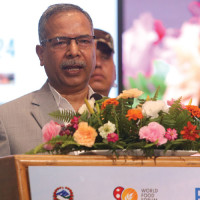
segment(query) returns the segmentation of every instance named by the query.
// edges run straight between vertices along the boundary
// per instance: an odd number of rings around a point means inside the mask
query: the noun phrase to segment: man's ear
[[[39,58],[40,62],[40,66],[43,66],[44,64],[44,60],[43,59],[44,55],[43,57],[44,49],[44,47],[40,45],[36,45],[36,52]]]

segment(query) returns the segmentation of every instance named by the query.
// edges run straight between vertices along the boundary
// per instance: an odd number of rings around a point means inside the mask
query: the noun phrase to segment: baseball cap
[[[108,47],[109,47],[110,50],[113,54],[114,52],[114,48],[113,39],[111,35],[107,32],[99,29],[94,29],[95,40],[97,41],[97,50],[98,48],[98,44],[104,43],[102,44],[104,44]]]

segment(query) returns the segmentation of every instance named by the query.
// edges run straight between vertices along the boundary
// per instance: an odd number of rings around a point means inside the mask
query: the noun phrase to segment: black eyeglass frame
[[[71,42],[71,40],[75,40],[77,44],[78,44],[77,40],[85,37],[89,37],[89,38],[94,40],[95,39],[95,35],[81,35],[77,37],[72,37],[60,36],[48,39],[43,39],[45,40],[40,41],[40,44],[43,46],[45,46],[47,42],[51,43],[53,41],[51,40],[57,39],[59,42],[59,38],[60,40],[64,39],[69,40],[69,45]]]

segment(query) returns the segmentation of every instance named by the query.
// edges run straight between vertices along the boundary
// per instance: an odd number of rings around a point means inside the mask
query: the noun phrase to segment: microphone
[[[91,95],[90,99],[93,98],[96,100],[94,101],[102,99],[104,97],[98,93],[95,93]]]

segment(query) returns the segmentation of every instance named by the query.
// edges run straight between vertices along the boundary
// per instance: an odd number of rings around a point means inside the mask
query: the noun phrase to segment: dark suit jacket
[[[59,110],[48,85],[47,81],[40,90],[30,93],[24,96],[0,106],[0,156],[4,156],[12,154],[22,154],[30,150],[35,147],[42,142],[42,134],[41,130],[44,125],[52,119],[48,114],[53,111]]]

